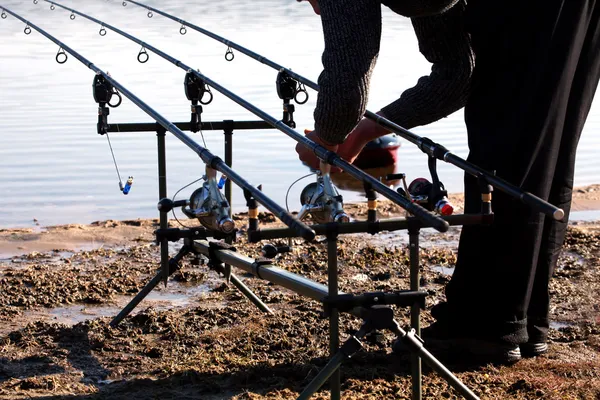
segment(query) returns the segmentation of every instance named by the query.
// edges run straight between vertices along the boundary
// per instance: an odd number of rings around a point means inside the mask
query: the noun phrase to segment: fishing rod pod
[[[522,190],[518,187],[471,163],[453,154],[443,146],[425,137],[421,137],[381,116],[366,109],[365,117],[416,145],[425,153],[457,167],[479,179],[484,179],[491,185],[536,210],[556,220],[562,220],[565,215],[564,210],[553,205],[533,194]],[[278,71],[284,71],[299,82],[314,90],[319,91],[318,84],[267,58],[244,47],[228,40],[212,32],[155,8],[146,5],[136,1],[130,0],[130,2],[154,12],[188,27],[213,39],[227,45],[229,49],[235,49],[255,60]]]
[[[437,216],[430,213],[419,205],[411,202],[373,177],[348,162],[335,153],[316,143],[294,130],[282,120],[278,120],[270,115],[199,72],[194,70],[185,64],[160,50],[112,26],[80,12],[68,9],[73,12],[96,23],[100,24],[139,44],[177,66],[193,74],[208,85],[259,117],[269,124],[287,135],[302,145],[313,151],[316,156],[325,162],[339,168],[358,180],[372,185],[373,189],[402,207],[416,217],[424,221],[429,226],[441,232],[446,232],[449,227],[448,223]],[[305,225],[296,220],[288,213],[279,211],[273,213],[288,226],[294,226],[302,232],[301,236],[306,239],[314,236],[314,232]],[[182,132],[175,132],[171,127],[178,129],[170,122],[164,127],[179,138],[192,149],[197,150],[199,146],[194,142],[189,144],[190,139]],[[274,203],[266,198],[260,191],[256,195],[261,197],[260,202],[266,206],[265,202],[269,203],[271,208],[267,207],[272,212]],[[211,165],[213,156],[205,158],[203,154],[209,150],[204,149],[198,153],[207,164]],[[218,169],[231,179],[234,179],[229,172]],[[163,13],[151,7],[145,7],[162,15]],[[295,77],[290,70],[285,70],[290,76]],[[190,27],[185,21],[178,20]],[[227,168],[225,162],[222,168]]]
[[[196,240],[217,237],[217,232],[195,228],[184,230],[167,228],[166,210],[176,205],[188,206],[188,201],[169,201],[166,197],[166,178],[164,140],[166,131],[170,132],[195,152],[206,164],[206,181],[201,189],[194,192],[189,202],[189,210],[194,210],[201,223],[231,230],[225,213],[229,211],[216,182],[216,170],[221,172],[243,189],[248,204],[258,201],[275,214],[299,236],[309,240],[315,238],[315,231],[296,219],[239,176],[221,159],[195,142],[178,128],[176,124],[168,121],[102,70],[49,34],[32,24],[35,29],[101,76],[113,87],[100,85],[97,100],[109,100],[114,90],[118,90],[158,123],[156,127],[159,151],[160,229],[155,233],[161,245],[161,270],[115,318],[111,323],[112,327],[121,320],[156,286],[179,268],[178,263],[189,253],[208,255],[210,267],[222,274],[263,311],[270,313],[270,309],[231,273],[231,266],[248,267],[252,274],[276,284],[290,288],[299,294],[311,297],[315,295],[324,305],[325,312],[330,320],[330,349],[332,356],[329,362],[304,390],[298,398],[309,399],[330,376],[332,398],[339,398],[340,386],[339,373],[335,373],[343,361],[351,357],[362,346],[359,339],[372,330],[388,328],[403,340],[407,337],[414,358],[422,358],[446,379],[450,384],[470,399],[478,398],[432,356],[425,350],[414,329],[408,333],[401,331],[391,308],[381,308],[380,304],[393,304],[412,307],[411,321],[416,314],[418,331],[418,312],[423,302],[402,301],[397,294],[378,292],[358,296],[350,295],[341,299],[338,287],[337,240],[339,231],[354,224],[326,223],[328,266],[328,287],[282,270],[276,270],[264,259],[250,259],[239,266],[240,257],[226,258],[236,250],[226,242],[209,242],[204,250]],[[341,199],[329,177],[330,165],[338,166],[403,206],[419,217],[409,224],[409,244],[411,249],[411,293],[423,301],[426,292],[418,292],[418,274],[419,268],[418,257],[412,257],[413,253],[418,252],[418,231],[420,227],[432,226],[443,232],[449,223],[428,213],[423,208],[415,205],[377,180],[343,160],[336,154],[311,141],[289,127],[201,74],[193,74],[260,117],[266,122],[310,149],[320,158],[328,162],[321,165],[321,183],[323,195],[316,186],[308,201],[314,204],[320,201],[330,207],[327,214],[318,215],[322,220],[341,219]],[[357,315],[365,320],[363,326],[340,347],[339,338],[339,312],[354,310],[358,306],[368,307],[369,315]],[[168,241],[185,239],[184,245],[175,257],[169,258]],[[420,362],[413,365],[413,393],[420,389]],[[163,53],[158,53],[174,64],[189,71],[189,67]],[[265,254],[273,254],[273,249],[266,249]],[[7,11],[26,23],[20,16]],[[107,102],[100,102],[104,109]],[[439,226],[438,219],[445,223]]]
[[[217,180],[217,171],[207,166],[206,169],[205,181],[202,187],[193,192],[187,205],[182,208],[183,213],[191,219],[197,219],[205,228],[229,234],[235,230],[235,224],[230,215],[230,208],[229,204],[219,188]]]

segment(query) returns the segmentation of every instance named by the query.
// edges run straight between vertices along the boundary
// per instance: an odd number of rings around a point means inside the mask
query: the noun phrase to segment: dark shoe
[[[547,353],[548,349],[548,346],[546,342],[528,342],[520,345],[520,350],[523,357],[536,357],[541,355]]]
[[[455,360],[458,362],[475,362],[479,364],[495,363],[498,364],[511,364],[521,360],[521,353],[519,345],[497,340],[476,338],[454,334],[453,331],[439,322],[437,322],[426,328],[423,329],[420,336],[424,341],[425,348],[436,356],[442,356],[451,361]],[[408,350],[401,340],[397,340],[393,345],[393,349],[394,353],[406,353]]]
[[[463,337],[465,338],[431,339],[425,339],[425,347],[433,352],[445,351],[448,355],[452,355],[459,361],[475,362],[483,364],[491,363],[498,364],[512,364],[521,360],[521,353],[519,345],[499,341],[484,339]]]

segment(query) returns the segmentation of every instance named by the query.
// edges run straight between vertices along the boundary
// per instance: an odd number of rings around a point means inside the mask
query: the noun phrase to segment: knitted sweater
[[[322,58],[324,69],[318,80],[320,89],[314,114],[316,130],[320,138],[329,143],[336,144],[342,143],[348,134],[361,119],[366,109],[371,75],[379,53],[382,24],[381,15],[381,3],[385,4],[395,12],[399,11],[395,5],[408,0],[354,0],[350,1],[328,0],[319,0],[325,43],[325,48]],[[418,40],[420,52],[433,64],[430,75],[420,78],[415,86],[403,92],[400,98],[382,109],[386,118],[407,129],[433,122],[448,115],[464,106],[468,95],[470,79],[474,65],[474,55],[465,26],[464,16],[466,7],[466,0],[459,0],[451,9],[433,16],[415,17],[411,19]]]

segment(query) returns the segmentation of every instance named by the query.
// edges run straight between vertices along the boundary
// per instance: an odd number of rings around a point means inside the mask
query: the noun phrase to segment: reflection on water
[[[23,35],[23,23],[10,16],[0,22],[0,181],[3,193],[3,206],[0,212],[0,226],[29,226],[35,217],[42,225],[157,216],[155,205],[158,198],[155,134],[151,133],[111,134],[111,140],[122,177],[136,176],[131,194],[124,196],[118,189],[118,181],[106,138],[96,135],[96,105],[91,96],[92,72],[72,57],[62,66],[55,62],[57,47],[39,34]],[[230,1],[155,1],[147,3],[202,26],[315,80],[320,72],[323,44],[320,20],[313,15],[308,4],[285,0]],[[53,34],[105,70],[164,116],[174,121],[189,121],[189,105],[183,90],[184,71],[152,54],[146,64],[137,63],[138,45],[110,31],[102,38],[98,33],[98,25],[79,17],[71,22],[68,12],[60,9],[50,11],[47,3],[33,4],[29,1],[8,0],[2,3]],[[194,31],[180,36],[179,25],[158,15],[149,20],[144,10],[131,4],[124,8],[117,0],[64,1],[64,3],[124,30],[165,51],[278,118],[282,107],[274,86],[276,71],[238,53],[232,63],[223,59],[227,47]],[[282,205],[289,185],[308,171],[295,157],[293,141],[278,131],[237,131],[233,138],[234,168],[254,185],[262,184],[265,193]],[[409,22],[384,10],[384,28],[380,59],[373,77],[369,108],[375,111],[395,99],[403,89],[411,86],[431,68],[420,54]],[[600,108],[597,100],[593,107],[581,143],[577,167],[577,184],[598,183],[600,161],[595,155],[600,147]],[[173,137],[167,137],[169,195],[203,174],[203,165],[195,154]],[[462,111],[430,126],[415,129],[415,133],[433,138],[464,158],[467,152]],[[217,92],[213,103],[204,107],[203,121],[257,118]],[[407,180],[428,175],[426,157],[414,146],[404,141],[396,171],[407,173]],[[150,118],[126,99],[118,109],[111,110],[110,122],[151,122]],[[439,165],[439,174],[449,191],[461,191],[463,175],[455,166]],[[299,131],[311,127],[316,94],[311,92],[309,102],[296,108],[295,118]],[[205,131],[204,138],[211,152],[223,157],[223,134]],[[363,198],[356,191],[361,187],[342,178],[346,202]],[[299,209],[297,201],[303,185],[295,185],[290,194],[290,208]],[[234,210],[241,210],[245,204],[241,191],[234,190]],[[194,187],[180,192],[179,198],[190,194]],[[189,133],[201,144],[202,135]]]

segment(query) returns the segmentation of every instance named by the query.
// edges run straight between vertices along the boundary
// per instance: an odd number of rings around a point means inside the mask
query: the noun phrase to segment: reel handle
[[[157,207],[160,212],[164,212],[166,213],[170,212],[173,208],[186,206],[188,202],[188,200],[180,200],[174,201],[165,197],[158,202]]]
[[[261,254],[266,258],[270,259],[274,258],[278,255],[276,254],[286,253],[291,251],[291,248],[288,246],[281,246],[277,247],[271,244],[265,244],[261,250]]]

